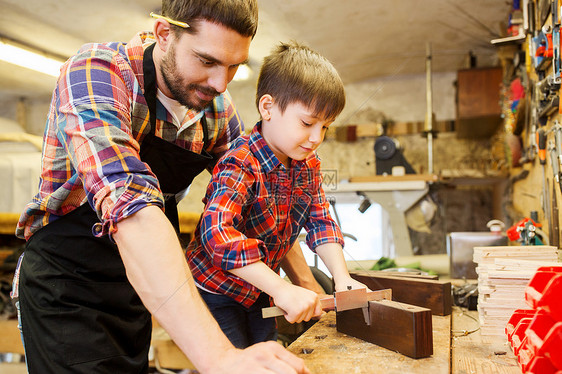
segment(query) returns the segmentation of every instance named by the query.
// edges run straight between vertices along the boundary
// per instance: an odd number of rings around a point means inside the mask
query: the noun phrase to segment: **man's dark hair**
[[[176,33],[181,30],[189,33],[197,33],[197,25],[201,20],[205,20],[222,25],[235,31],[244,36],[253,38],[257,30],[258,22],[258,11],[257,0],[162,0],[162,15],[178,21],[185,22],[190,25],[190,28],[184,29],[172,25],[173,32]]]
[[[327,59],[309,48],[296,42],[280,43],[269,56],[265,58],[259,75],[256,99],[256,104],[259,109],[259,101],[262,96],[268,94],[272,96],[283,114],[288,105],[295,102],[301,103],[311,108],[315,117],[334,120],[341,112],[345,105],[345,95],[344,86],[335,68]]]

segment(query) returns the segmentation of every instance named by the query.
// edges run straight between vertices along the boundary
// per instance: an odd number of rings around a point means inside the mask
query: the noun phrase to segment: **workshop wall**
[[[319,150],[324,169],[337,170],[339,181],[354,177],[375,175],[374,136],[359,138],[353,142],[338,141],[335,136],[336,127],[352,124],[379,123],[387,120],[397,122],[424,122],[426,106],[425,74],[390,77],[346,85],[347,105],[330,131],[326,140]],[[451,231],[476,231],[486,230],[485,223],[494,217],[492,206],[492,191],[488,188],[464,188],[460,190],[446,189],[432,192],[431,197],[439,206],[438,213],[431,223],[431,234],[411,232],[414,247],[422,254],[445,253],[445,234]],[[494,138],[478,139],[460,139],[454,131],[440,132],[434,142],[434,174],[467,175],[480,177],[497,174],[503,168],[505,152],[502,141]],[[24,122],[27,132],[42,136],[51,97],[24,100],[18,99],[1,100],[0,116]],[[433,74],[433,108],[436,121],[455,121],[456,73]],[[393,136],[399,141],[405,157],[417,173],[427,173],[427,141],[420,132]],[[255,105],[255,86],[233,81],[229,88],[249,132],[259,117]],[[194,182],[190,190],[191,199],[186,197],[180,204],[180,211],[199,212],[204,208],[201,199],[204,195],[210,176],[204,172]],[[471,206],[483,207],[472,210],[467,216],[464,205],[471,200]]]
[[[29,133],[40,136],[43,135],[51,98],[47,96],[40,98],[31,99],[14,97],[4,97],[0,98],[0,117],[10,119],[16,121]]]

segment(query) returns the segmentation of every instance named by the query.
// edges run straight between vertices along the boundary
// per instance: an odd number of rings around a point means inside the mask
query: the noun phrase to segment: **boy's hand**
[[[280,288],[272,295],[275,305],[286,311],[285,318],[290,323],[297,323],[303,321],[308,321],[313,317],[322,315],[322,308],[317,293],[307,289],[287,283]]]
[[[369,291],[371,290],[365,285],[350,277],[346,277],[344,278],[335,280],[335,291],[345,291],[351,289],[355,289],[366,288],[368,292]],[[351,288],[348,287],[351,286]]]

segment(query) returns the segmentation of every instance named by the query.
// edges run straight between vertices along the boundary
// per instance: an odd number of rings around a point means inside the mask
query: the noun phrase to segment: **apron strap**
[[[150,122],[151,128],[151,132],[154,136],[156,125],[156,71],[153,59],[153,51],[156,44],[155,42],[144,50],[143,59],[144,89],[145,91],[144,95],[146,100],[149,111]]]

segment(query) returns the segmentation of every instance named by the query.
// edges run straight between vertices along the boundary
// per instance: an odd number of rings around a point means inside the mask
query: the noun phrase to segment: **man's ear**
[[[153,33],[157,43],[158,47],[164,52],[168,49],[170,42],[173,37],[172,33],[170,29],[170,24],[166,20],[162,19],[155,20]]]
[[[272,96],[268,94],[264,94],[259,100],[258,105],[258,109],[261,116],[263,120],[268,121],[271,119],[271,113],[273,106],[275,102]]]

